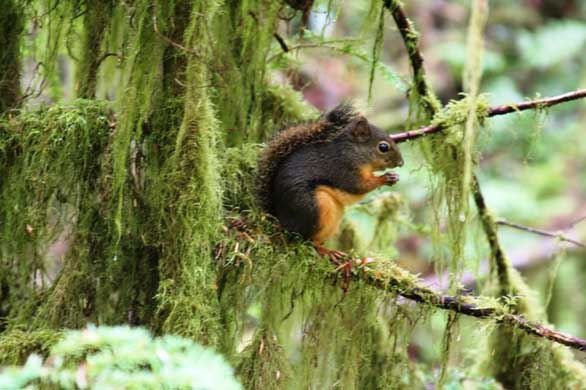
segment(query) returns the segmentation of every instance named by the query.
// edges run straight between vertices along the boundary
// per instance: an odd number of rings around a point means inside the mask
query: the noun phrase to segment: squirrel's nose
[[[402,158],[398,161],[397,166],[402,167],[404,165],[404,161]]]

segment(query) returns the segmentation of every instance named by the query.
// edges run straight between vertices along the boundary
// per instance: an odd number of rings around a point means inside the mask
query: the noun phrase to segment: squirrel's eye
[[[387,142],[383,141],[378,144],[378,149],[381,153],[385,153],[389,152],[390,148],[390,144]]]

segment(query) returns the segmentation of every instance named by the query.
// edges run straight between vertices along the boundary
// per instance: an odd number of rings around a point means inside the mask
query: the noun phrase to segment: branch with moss
[[[413,72],[413,78],[423,105],[430,117],[437,117],[439,104],[431,89],[427,84],[423,62],[423,57],[420,51],[418,34],[407,17],[400,1],[396,0],[385,0],[384,5],[391,13],[401,33],[406,48]],[[507,258],[498,241],[498,237],[493,219],[484,201],[484,197],[480,188],[476,175],[472,175],[472,191],[475,202],[482,220],[482,225],[491,249],[491,254],[498,276],[502,295],[506,295],[510,289],[509,276]],[[439,122],[420,129],[390,136],[397,143],[420,137],[430,131],[435,132],[442,130],[445,126],[444,122]],[[501,106],[488,110],[488,116],[492,112],[493,116],[506,113],[506,107]],[[462,123],[468,120],[468,115],[461,117]],[[479,106],[477,110],[482,112],[485,107]]]
[[[424,66],[423,67],[424,60],[420,50],[419,35],[406,15],[400,1],[396,0],[384,0],[384,6],[391,14],[403,39],[408,55],[413,73],[413,80],[415,88],[427,113],[431,117],[435,114],[437,107],[432,103],[435,99],[432,98],[431,89],[427,83]]]
[[[495,322],[513,326],[529,334],[561,344],[580,351],[586,351],[586,340],[562,333],[540,323],[527,320],[523,316],[509,313],[506,307],[494,300],[489,303],[488,298],[473,296],[456,296],[444,295],[421,285],[419,280],[413,275],[395,265],[386,265],[384,269],[374,269],[367,266],[359,267],[354,276],[364,282],[376,288],[396,293],[405,298],[441,309],[481,319],[495,320]],[[362,263],[360,259],[355,262]],[[488,302],[483,305],[483,301]]]
[[[490,248],[491,258],[491,269],[494,265],[499,283],[500,295],[505,296],[512,293],[511,286],[510,274],[509,270],[511,266],[507,257],[499,241],[496,225],[494,218],[487,206],[479,185],[478,178],[474,175],[472,183],[472,192],[474,199],[482,225],[484,231]]]
[[[570,101],[586,98],[586,89],[581,89],[575,91],[542,99],[528,101],[491,107],[487,110],[486,118],[534,109],[541,109],[546,108]],[[425,136],[441,132],[447,127],[441,123],[433,124],[413,130],[391,135],[391,138],[398,143],[414,140],[419,138]]]

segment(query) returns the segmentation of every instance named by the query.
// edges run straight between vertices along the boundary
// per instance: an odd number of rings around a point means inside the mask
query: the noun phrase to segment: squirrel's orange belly
[[[313,237],[314,242],[322,243],[336,234],[343,216],[344,207],[357,202],[364,197],[365,194],[356,195],[341,190],[326,186],[318,186],[315,191],[315,197],[319,212],[319,227],[318,231]]]

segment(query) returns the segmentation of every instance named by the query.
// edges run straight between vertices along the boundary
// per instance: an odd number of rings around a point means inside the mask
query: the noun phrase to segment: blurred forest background
[[[529,111],[488,119],[479,132],[479,159],[476,171],[486,200],[499,225],[499,237],[514,267],[519,270],[547,312],[547,319],[557,329],[586,339],[586,161],[586,104],[579,100],[543,110]],[[374,124],[394,134],[427,124],[416,117],[408,97],[412,73],[403,42],[390,14],[377,1],[363,0],[341,1],[316,0],[304,13],[303,1],[288,1],[278,10],[278,24],[264,57],[267,78],[272,85],[296,89],[305,101],[300,105],[308,118],[345,100],[352,100]],[[492,106],[551,96],[586,87],[586,0],[492,0],[484,34],[485,44],[480,91]],[[347,210],[343,230],[331,245],[359,256],[377,255],[396,260],[400,266],[420,276],[429,287],[447,292],[451,280],[441,261],[450,251],[440,253],[433,241],[433,225],[445,223],[434,216],[430,175],[415,141],[400,145],[406,164],[400,169],[401,179],[396,186],[373,193],[363,202]],[[76,73],[81,68],[76,58],[82,38],[83,5],[76,21],[61,31],[54,47],[46,46],[43,35],[57,31],[43,28],[43,14],[51,10],[30,2],[35,17],[28,22],[22,46],[22,106],[26,110],[74,101],[80,94]],[[429,83],[443,104],[462,97],[462,75],[468,59],[466,51],[471,2],[462,0],[415,0],[404,2],[405,11],[418,30]],[[424,367],[424,383],[433,383],[446,356],[445,339],[447,318],[445,312],[432,312],[424,322],[414,322],[407,353],[413,365]],[[480,223],[469,224],[464,258],[456,291],[478,295],[487,282],[489,250]],[[475,358],[469,351],[478,347],[479,320],[460,318],[458,330],[449,347],[450,384],[457,388],[467,376],[459,367],[468,367]],[[101,51],[95,97],[111,101],[118,101],[129,78],[124,69],[129,51]],[[59,274],[69,244],[66,231],[47,247],[48,259],[43,268],[49,281]],[[264,305],[256,301],[246,310],[247,324],[258,324]],[[550,232],[551,238],[505,225],[509,222]],[[160,35],[179,51],[187,50],[179,38]],[[236,129],[227,128],[226,145],[239,143]],[[499,388],[491,377],[468,388]],[[109,32],[112,48],[124,40],[124,32]],[[285,123],[272,123],[273,128],[258,130],[266,138]],[[58,59],[53,66],[41,61],[48,55]],[[575,359],[586,364],[584,353],[575,353]],[[179,88],[184,88],[183,81],[175,80]],[[261,17],[250,11],[252,19]]]

